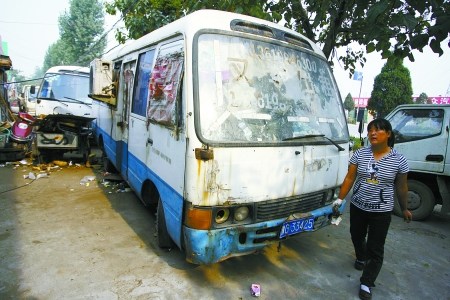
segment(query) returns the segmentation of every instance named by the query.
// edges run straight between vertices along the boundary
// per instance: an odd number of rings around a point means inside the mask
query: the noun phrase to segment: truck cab
[[[387,115],[386,119],[390,121],[395,135],[395,148],[407,158],[410,169],[408,176],[408,207],[412,212],[414,221],[427,218],[433,211],[436,204],[442,204],[441,213],[450,213],[450,207],[450,141],[449,137],[450,117],[450,105],[426,104],[413,104],[411,105],[400,105]],[[396,201],[394,209],[395,214],[401,216],[400,207]]]
[[[39,87],[40,86],[30,85],[24,85],[22,89],[21,97],[25,107],[26,112],[34,116],[36,115],[36,100]]]

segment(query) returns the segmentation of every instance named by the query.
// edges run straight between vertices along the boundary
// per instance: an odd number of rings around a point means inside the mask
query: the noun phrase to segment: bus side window
[[[150,75],[152,71],[152,65],[153,63],[155,50],[150,50],[139,55],[138,65],[137,70],[137,75],[134,88],[135,93],[134,93],[132,105],[131,112],[142,116],[146,116],[147,104],[147,100],[149,88]]]
[[[179,47],[173,47],[168,51],[161,51],[157,58],[150,78],[148,100],[149,105],[148,110],[148,117],[149,121],[171,127],[176,127],[178,118],[177,109],[177,101],[176,101],[182,82],[182,78],[184,59],[184,51]]]

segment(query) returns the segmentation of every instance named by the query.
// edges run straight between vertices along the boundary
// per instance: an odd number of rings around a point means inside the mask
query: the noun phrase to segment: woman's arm
[[[398,173],[396,177],[395,186],[396,186],[396,190],[398,201],[402,211],[403,215],[405,221],[410,222],[412,219],[412,214],[407,208],[407,196],[408,192],[407,177],[407,173]]]
[[[352,187],[355,181],[357,173],[357,165],[353,164],[350,164],[348,170],[347,174],[341,186],[338,199],[344,199],[347,195]]]

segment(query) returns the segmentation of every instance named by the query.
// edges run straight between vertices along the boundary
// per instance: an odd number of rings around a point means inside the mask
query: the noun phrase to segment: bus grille
[[[324,205],[325,197],[325,193],[318,193],[314,194],[310,194],[282,199],[272,200],[256,204],[256,221],[261,221],[274,219],[286,217],[294,213],[301,213],[308,212],[315,209],[322,207]]]

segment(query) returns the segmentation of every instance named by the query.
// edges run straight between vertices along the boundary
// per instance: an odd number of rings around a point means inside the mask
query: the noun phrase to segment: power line
[[[42,23],[32,22],[25,22],[9,21],[0,21],[0,23],[12,24],[16,24],[33,25],[37,25],[54,26],[59,24]]]

